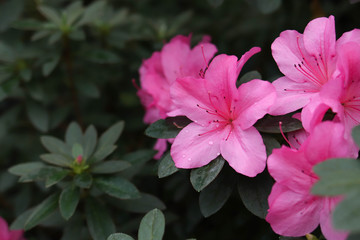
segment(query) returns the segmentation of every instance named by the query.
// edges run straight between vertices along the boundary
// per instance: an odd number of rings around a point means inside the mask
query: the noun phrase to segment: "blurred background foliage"
[[[78,122],[83,130],[91,123],[102,132],[121,119],[125,121],[124,133],[117,143],[118,147],[113,155],[114,159],[128,160],[138,151],[150,151],[155,140],[144,136],[145,126],[142,121],[144,112],[136,95],[136,88],[131,80],[138,82],[138,71],[143,59],[149,58],[154,51],[160,50],[164,43],[177,34],[192,35],[194,45],[207,33],[220,52],[240,56],[253,46],[261,46],[262,52],[254,57],[245,67],[245,71],[256,70],[262,74],[262,78],[272,81],[281,75],[271,56],[271,44],[282,31],[292,29],[302,32],[307,23],[315,17],[335,15],[338,38],[343,32],[360,27],[360,2],[343,0],[185,0],[170,1],[164,0],[86,0],[80,1],[58,0],[0,0],[0,210],[0,214],[10,222],[27,209],[39,203],[53,192],[53,188],[45,188],[42,184],[17,183],[17,178],[6,171],[15,164],[36,161],[46,151],[41,145],[40,136],[51,135],[62,139],[69,124],[73,121]],[[200,239],[273,239],[277,238],[267,223],[246,210],[235,191],[221,211],[207,218],[203,217],[199,209],[198,194],[189,183],[189,172],[181,171],[169,177],[157,179],[157,161],[151,160],[138,166],[136,170],[130,173],[132,180],[140,190],[158,197],[155,206],[165,209],[166,225],[165,239],[183,239],[193,237]],[[141,219],[151,207],[124,203],[112,199],[107,204],[115,223],[117,231],[135,235]],[[54,214],[42,224],[26,233],[27,239],[81,239],[70,232],[77,223],[84,228],[83,222],[72,219],[69,225],[58,214]],[[88,234],[84,233],[82,239],[89,239]]]

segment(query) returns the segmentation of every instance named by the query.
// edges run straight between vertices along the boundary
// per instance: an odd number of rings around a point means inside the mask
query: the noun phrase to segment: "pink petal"
[[[354,30],[347,32],[346,32],[338,39],[336,43],[338,47],[346,43],[350,42],[354,42],[359,43],[360,41],[360,29],[354,29]]]
[[[316,96],[311,102],[304,107],[301,113],[301,117],[302,123],[303,126],[306,131],[311,132],[322,120],[326,112],[328,111],[329,107],[328,105],[324,104],[319,96]]]
[[[326,238],[328,240],[343,240],[347,239],[348,233],[344,231],[334,229],[333,225],[332,224],[332,218],[331,213],[338,201],[338,198],[328,198],[324,199],[323,204],[324,205],[320,215],[320,224],[321,230],[323,234]]]
[[[301,108],[309,103],[310,99],[314,96],[318,94],[319,88],[311,83],[305,82],[299,83],[292,80],[287,77],[281,77],[272,83],[276,89],[277,97],[274,104],[270,107],[269,113],[273,115],[281,115],[289,113]]]
[[[23,236],[24,231],[22,230],[14,230],[10,232],[10,236],[9,240],[22,240],[24,239]]]
[[[193,121],[199,121],[199,123],[208,125],[212,120],[215,117],[205,111],[213,109],[213,107],[209,100],[209,95],[207,91],[205,85],[207,80],[200,78],[187,77],[183,78],[178,78],[175,82],[171,87],[171,96],[174,106],[179,109],[175,112],[181,113],[185,115]],[[193,87],[195,83],[196,87]]]
[[[305,141],[308,138],[309,134],[308,132],[307,132],[303,129],[295,131],[291,132],[290,131],[287,135],[288,139],[291,144],[291,146],[295,148],[295,149],[299,149],[300,147]]]
[[[275,183],[269,198],[269,209],[266,217],[266,221],[269,222],[272,228],[277,234],[294,237],[302,236],[315,230],[319,223],[321,206],[319,206],[319,200],[310,195],[299,194],[290,190],[278,183]]]
[[[171,148],[171,155],[175,163],[176,167],[180,168],[184,168],[188,169],[201,167],[207,165],[210,161],[214,159],[220,155],[220,142],[223,137],[223,131],[213,131],[208,127],[203,127],[200,125],[195,123],[191,123],[183,129],[177,136],[174,141]]]
[[[268,170],[271,176],[279,183],[287,186],[291,190],[300,194],[304,194],[308,193],[315,180],[312,176],[312,166],[307,160],[304,151],[300,151],[283,146],[279,149],[274,149],[272,153],[268,158],[267,162]]]
[[[304,31],[304,44],[307,51],[313,56],[320,57],[320,53],[328,68],[328,74],[332,73],[335,61],[334,57],[336,53],[336,41],[335,26],[334,17],[330,16],[329,18],[321,17],[323,18],[317,18],[311,21],[307,26]]]
[[[345,80],[345,86],[353,85],[352,81],[355,82],[359,82],[360,80],[360,70],[359,66],[360,58],[360,43],[350,42],[340,46],[338,50],[339,51],[337,65],[338,70],[340,71],[343,76]],[[357,91],[359,89],[354,89],[354,85],[352,88],[347,90],[350,91],[349,95],[354,95],[353,93]],[[359,88],[358,85],[355,87]],[[357,95],[359,95],[358,92]],[[353,96],[348,96],[351,97]]]
[[[9,240],[10,236],[7,222],[1,217],[0,218],[0,239],[3,240]]]
[[[261,51],[261,48],[257,47],[254,47],[249,50],[249,51],[242,55],[242,56],[238,62],[237,69],[238,67],[238,74],[239,74],[242,68],[247,61],[255,54]]]
[[[260,134],[253,126],[245,130],[241,130],[240,127],[234,126],[227,140],[221,142],[221,153],[224,158],[234,170],[246,176],[253,177],[260,173],[264,170],[266,163],[266,151]],[[230,125],[224,129],[227,134],[230,130]]]
[[[156,142],[155,147],[154,145],[154,150],[157,150],[158,152],[154,157],[154,159],[160,159],[166,150],[167,148],[167,139],[158,139]]]
[[[189,53],[190,55],[190,48],[189,39],[187,42],[184,36],[179,36],[174,38],[167,44],[162,48],[161,55],[161,60],[164,71],[166,78],[170,84],[174,82],[177,77],[183,77],[188,76],[187,67],[186,69]]]
[[[238,89],[239,98],[237,103],[236,108],[240,115],[238,117],[235,124],[239,124],[242,129],[244,130],[254,125],[256,121],[264,116],[268,111],[274,102],[276,98],[276,94],[275,89],[272,84],[266,81],[258,80],[254,80],[240,85]]]
[[[201,69],[204,71],[208,65],[208,64],[213,57],[217,51],[217,49],[215,45],[210,43],[200,43],[194,47],[191,51],[187,59],[186,65],[187,73],[189,76],[198,77]]]

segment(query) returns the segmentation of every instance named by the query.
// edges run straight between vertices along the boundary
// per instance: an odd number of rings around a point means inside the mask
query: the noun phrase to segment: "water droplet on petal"
[[[183,155],[181,156],[184,158],[187,156]]]
[[[217,154],[219,157],[220,153],[220,152],[218,152]]]
[[[211,145],[213,144],[213,141],[210,141],[208,142],[210,146]]]
[[[186,130],[185,129],[185,133],[188,133],[190,131]]]
[[[188,161],[191,161],[192,159],[193,158],[188,158]]]

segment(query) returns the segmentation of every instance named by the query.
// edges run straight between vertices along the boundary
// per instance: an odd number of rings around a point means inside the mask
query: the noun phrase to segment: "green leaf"
[[[118,146],[112,145],[107,145],[105,146],[100,147],[102,148],[97,147],[97,149],[92,157],[89,161],[90,163],[102,161],[103,160],[113,152],[114,152],[117,147]]]
[[[51,59],[42,66],[42,72],[45,77],[49,76],[52,73],[59,62],[60,58],[59,54],[58,56],[56,56]]]
[[[30,215],[28,219],[26,220],[24,228],[26,231],[29,230],[37,225],[44,219],[54,212],[57,208],[59,196],[59,194],[53,194],[38,205]]]
[[[76,87],[79,93],[80,94],[87,97],[94,98],[99,98],[100,96],[100,92],[98,88],[95,83],[88,81],[83,81],[79,80],[81,81],[76,81]]]
[[[282,122],[282,130],[284,133],[299,130],[303,128],[302,125],[301,121],[292,117],[293,113],[288,114],[280,116],[275,116],[267,115],[263,118],[257,121],[255,125],[254,125],[257,130],[261,132],[270,133],[280,133],[279,122]]]
[[[159,199],[155,196],[149,194],[143,193],[141,193],[141,197],[137,199],[132,199],[122,200],[116,199],[113,203],[119,208],[130,212],[139,213],[146,213],[155,208],[157,208],[161,210],[165,210],[166,207],[164,203]]]
[[[76,26],[80,26],[82,25],[91,23],[96,21],[100,16],[103,12],[104,7],[106,6],[106,2],[104,1],[96,1],[94,2],[86,8],[82,17],[78,23],[77,22]]]
[[[44,161],[46,162],[54,165],[66,167],[70,167],[72,163],[72,160],[69,158],[63,155],[54,153],[50,153],[48,154],[44,154],[40,155],[40,158]]]
[[[55,170],[54,168],[54,170],[51,174],[50,172],[46,178],[45,187],[47,188],[57,183],[66,177],[70,172],[69,170],[65,169],[59,169]]]
[[[75,160],[78,156],[83,156],[83,149],[81,145],[77,143],[75,143],[72,147],[72,155]]]
[[[112,234],[106,239],[109,240],[134,240],[131,236],[121,233],[114,233],[116,234]]]
[[[337,205],[333,213],[333,223],[335,228],[358,233],[360,232],[360,205],[359,201],[360,197],[360,189],[359,191],[360,181],[357,186],[358,190],[358,191],[347,195],[345,199]]]
[[[262,79],[262,75],[257,71],[252,71],[245,73],[239,80],[237,84],[237,86],[242,85],[240,84],[246,83],[254,79]]]
[[[34,210],[34,208],[30,208],[32,209],[29,209],[20,214],[12,223],[10,227],[10,230],[23,230],[25,225],[26,220],[27,220]]]
[[[40,130],[40,131],[44,132],[48,131],[49,127],[49,117],[48,113],[45,108],[37,104],[33,103],[27,103],[26,106],[27,112],[29,119],[36,129]]]
[[[81,188],[85,188],[87,189],[91,187],[93,180],[92,175],[86,172],[82,172],[84,173],[79,174],[74,177],[74,181],[75,185]]]
[[[267,156],[271,155],[273,150],[273,149],[278,148],[282,147],[281,146],[279,142],[273,137],[271,135],[263,134],[262,136],[264,144],[265,144]]]
[[[129,199],[140,198],[140,194],[135,185],[132,184],[132,183],[125,179],[119,176],[113,176],[109,177],[100,177],[95,179],[94,182],[95,186],[99,189],[103,191],[107,194],[114,197],[121,199]]]
[[[87,198],[85,204],[85,209],[86,219],[89,231],[91,235],[94,240],[102,240],[106,239],[109,235],[115,232],[115,226],[106,208],[102,203],[97,200],[93,198]]]
[[[95,48],[90,48],[82,54],[85,59],[91,62],[99,64],[114,64],[119,62],[119,57],[113,52],[105,49]]]
[[[59,200],[59,204],[60,212],[64,219],[67,220],[73,215],[79,202],[80,198],[80,189],[73,185],[70,185],[64,189],[61,193]]]
[[[0,4],[0,32],[2,32],[7,29],[12,22],[19,18],[24,8],[24,0],[13,0],[9,1],[1,1]]]
[[[84,134],[84,140],[83,138],[84,148],[84,156],[82,156],[86,159],[88,159],[94,151],[97,143],[97,132],[94,126],[92,125],[90,125],[86,130]]]
[[[82,144],[83,136],[83,134],[81,128],[79,124],[75,122],[72,122],[68,127],[65,134],[65,141],[68,146],[72,147],[75,143]]]
[[[60,16],[56,11],[55,9],[45,6],[38,6],[38,9],[42,15],[52,22],[59,26],[62,25],[62,21]]]
[[[352,129],[352,136],[357,145],[360,146],[360,125],[357,126]]]
[[[355,159],[331,159],[320,163],[313,168],[314,172],[320,177],[320,181],[316,182],[312,189],[312,193],[318,195],[333,196],[345,194],[348,194],[354,191],[358,191],[360,183],[360,161]]]
[[[207,165],[200,168],[194,169],[191,171],[190,178],[191,183],[195,190],[199,192],[201,191],[207,186],[217,177],[224,165],[225,161],[221,155],[214,160],[212,161]]]
[[[41,142],[46,149],[50,152],[52,153],[61,154],[66,156],[71,157],[71,151],[69,147],[62,141],[54,137],[50,136],[44,136],[40,138]]]
[[[231,195],[233,188],[233,186],[236,180],[231,174],[222,174],[217,178],[208,186],[200,193],[199,200],[200,210],[204,217],[208,217],[212,215],[221,209]]]
[[[21,176],[26,175],[31,173],[41,171],[39,170],[46,166],[43,163],[39,162],[29,162],[31,163],[26,163],[18,164],[8,169],[9,172],[14,175]]]
[[[164,234],[165,228],[165,218],[163,214],[160,210],[156,209],[154,209],[145,215],[141,221],[138,234],[138,240],[162,240]]]
[[[270,194],[273,185],[273,181],[267,172],[265,172],[253,178],[251,178],[244,176],[239,176],[238,187],[238,191],[240,195],[242,201],[247,209],[252,213],[260,218],[265,219],[267,212],[268,208],[268,197]]]
[[[150,137],[164,139],[175,138],[178,134],[182,128],[183,128],[191,122],[190,120],[185,117],[175,117],[177,118],[173,118],[161,119],[153,123],[145,130],[145,134]]]
[[[105,174],[116,173],[124,170],[132,166],[131,165],[131,164],[125,161],[117,160],[111,160],[109,161],[101,162],[97,164],[92,165],[91,168],[91,172],[94,173],[101,174]]]
[[[168,153],[164,155],[160,161],[160,163],[158,169],[158,177],[161,178],[169,176],[178,171],[170,154],[170,152],[168,152]]]
[[[12,24],[12,27],[21,30],[39,30],[41,29],[43,24],[42,22],[35,19],[20,19],[16,21]]]
[[[71,26],[82,14],[84,10],[81,1],[75,1],[67,7],[65,11],[66,15],[66,20],[67,24]]]

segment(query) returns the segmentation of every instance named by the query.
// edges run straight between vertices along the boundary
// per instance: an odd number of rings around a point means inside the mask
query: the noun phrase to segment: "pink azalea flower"
[[[137,93],[146,112],[144,118],[145,123],[150,124],[160,119],[165,119],[170,111],[175,110],[170,97],[170,85],[179,77],[183,77],[187,76],[198,77],[201,71],[204,71],[208,63],[217,51],[217,49],[214,44],[209,43],[210,38],[206,35],[201,42],[193,48],[190,47],[190,36],[187,37],[179,35],[170,40],[162,49],[161,52],[154,52],[150,58],[144,61],[140,68],[140,88]],[[166,149],[166,140],[160,138],[154,148],[159,151],[155,158],[160,158],[163,153]]]
[[[357,42],[346,42],[339,49],[337,65],[337,69],[335,72],[336,77],[327,83],[320,92],[319,96],[315,98],[303,109],[302,118],[304,128],[310,131],[322,120],[324,115],[328,111],[329,107],[336,114],[335,121],[339,121],[344,124],[347,132],[350,132],[353,127],[360,124],[360,70],[359,66],[360,60],[360,44]]]
[[[260,51],[260,48],[252,48],[249,52],[245,53],[238,62],[237,56],[220,55],[214,58],[205,74],[204,78],[196,78],[192,77],[178,78],[171,88],[171,96],[176,107],[193,121],[181,131],[175,139],[171,149],[171,155],[177,168],[197,168],[207,164],[221,154],[234,170],[242,174],[253,177],[265,169],[266,151],[260,134],[253,126],[256,121],[264,116],[276,97],[275,89],[269,82],[258,80],[253,80],[236,88],[236,82],[241,69],[247,60],[254,54]]]
[[[282,32],[278,38],[272,43],[272,54],[280,70],[285,76],[280,78],[273,82],[278,94],[277,100],[270,110],[270,114],[277,115],[285,114],[301,108],[308,104],[311,99],[317,96],[319,92],[328,81],[333,78],[336,65],[338,48],[347,42],[356,40],[360,41],[360,32],[357,30],[345,33],[340,39],[336,41],[334,17],[330,16],[329,18],[318,18],[311,21],[306,27],[303,35],[294,30],[289,30]]]
[[[358,149],[349,136],[344,135],[344,127],[341,123],[323,122],[316,126],[313,131],[309,136],[302,144],[299,149],[293,149],[283,146],[279,149],[274,149],[272,154],[268,157],[268,168],[269,172],[276,182],[273,187],[270,195],[268,199],[269,205],[269,209],[266,218],[275,232],[281,235],[297,237],[302,236],[315,230],[319,223],[324,236],[329,240],[337,240],[346,239],[347,233],[334,230],[331,224],[331,211],[342,197],[326,197],[316,196],[311,194],[311,188],[316,181],[318,181],[318,177],[312,170],[315,165],[328,159],[332,158],[345,157],[356,158]]]
[[[2,218],[0,216],[0,240],[25,240],[25,238],[23,236],[23,230],[9,230],[7,222]]]

